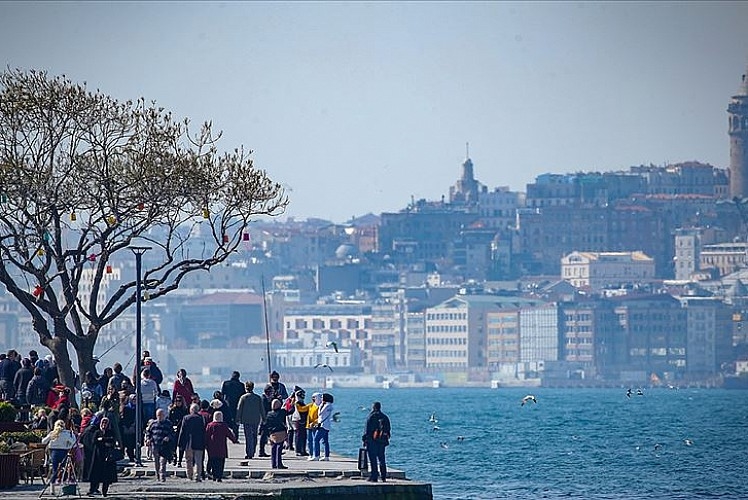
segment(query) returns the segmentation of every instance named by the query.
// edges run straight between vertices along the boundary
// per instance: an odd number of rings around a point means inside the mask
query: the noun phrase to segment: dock
[[[118,500],[204,500],[297,500],[310,499],[341,500],[429,500],[433,498],[430,484],[410,481],[404,471],[388,467],[387,481],[374,483],[366,481],[369,471],[358,471],[357,460],[332,453],[329,461],[309,461],[306,456],[296,456],[294,450],[285,450],[282,460],[287,469],[272,469],[269,457],[246,459],[244,445],[241,434],[239,444],[229,443],[229,453],[222,482],[207,479],[201,482],[189,481],[185,467],[167,466],[167,477],[165,482],[157,482],[153,460],[146,460],[146,451],[143,447],[143,466],[123,462],[117,483],[112,484],[107,498]],[[78,498],[78,493],[84,498],[103,498],[99,495],[93,497],[87,496],[89,484],[80,482],[76,495],[61,496],[61,487],[57,487],[54,496],[50,488],[45,489],[37,477],[32,485],[22,483],[12,489],[0,490],[0,497],[27,500],[40,498]]]

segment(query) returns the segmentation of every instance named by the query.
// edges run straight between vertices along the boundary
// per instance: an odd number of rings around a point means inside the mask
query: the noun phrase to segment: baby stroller
[[[51,489],[51,495],[55,497],[76,495],[80,497],[82,496],[78,487],[78,482],[77,463],[79,460],[79,454],[82,453],[77,437],[75,443],[67,452],[63,461],[59,466],[55,477],[52,477],[51,466],[45,487],[40,493],[39,498],[44,496],[48,489]],[[59,492],[56,491],[56,486],[60,486]]]

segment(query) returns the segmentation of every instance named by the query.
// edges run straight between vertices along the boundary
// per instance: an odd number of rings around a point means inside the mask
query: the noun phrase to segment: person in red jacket
[[[233,443],[237,443],[238,439],[233,431],[223,420],[223,413],[217,410],[213,415],[213,421],[206,427],[206,446],[209,464],[209,468],[212,472],[212,477],[214,481],[221,482],[223,477],[225,461],[228,456],[228,451],[227,440],[230,439]]]

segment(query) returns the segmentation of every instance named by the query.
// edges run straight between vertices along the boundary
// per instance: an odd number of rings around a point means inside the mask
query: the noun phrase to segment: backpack
[[[374,441],[386,442],[389,438],[389,433],[385,425],[385,418],[380,414],[377,419],[377,427],[374,431],[372,435]]]

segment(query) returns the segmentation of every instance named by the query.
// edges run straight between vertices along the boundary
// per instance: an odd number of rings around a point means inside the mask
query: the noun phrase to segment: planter
[[[0,454],[0,489],[6,489],[15,487],[19,481],[19,454]]]
[[[22,422],[18,422],[0,421],[0,433],[5,432],[24,432],[28,430]]]

